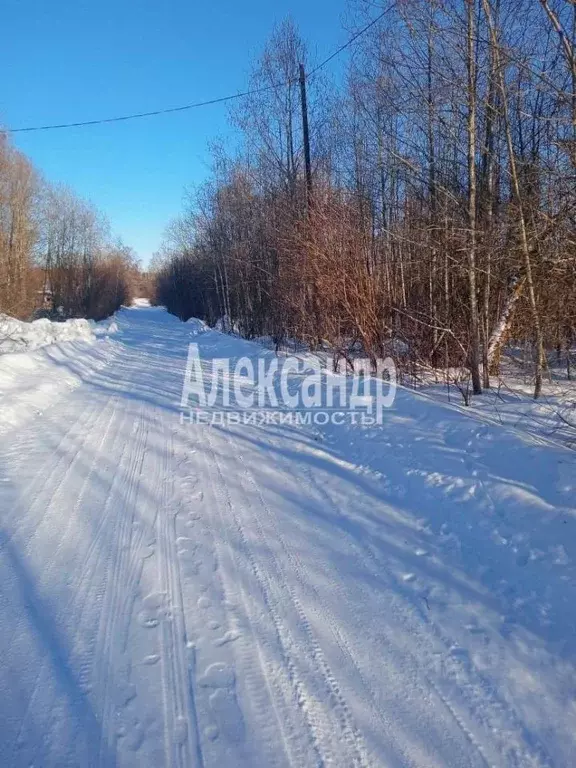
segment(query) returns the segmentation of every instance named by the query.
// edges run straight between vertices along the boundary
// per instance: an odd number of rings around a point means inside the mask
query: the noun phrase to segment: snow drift
[[[110,340],[105,340],[100,344],[89,344],[83,339],[52,345],[28,354],[18,353],[0,355],[0,436],[29,422],[87,380],[91,380],[115,358],[122,346]]]
[[[6,315],[0,315],[0,434],[4,434],[12,429],[19,427],[44,412],[46,408],[77,387],[85,380],[91,379],[117,355],[121,345],[112,343],[106,337],[119,331],[115,318],[98,323],[82,319],[71,319],[64,322],[55,322],[45,319],[28,322],[19,321]],[[94,344],[97,338],[101,338],[104,344]]]
[[[70,319],[63,322],[54,322],[47,319],[39,319],[32,322],[24,322],[5,315],[0,315],[0,354],[12,353],[26,351],[32,351],[51,344],[62,342],[78,340],[91,341],[94,337],[93,329],[89,321],[84,319]]]

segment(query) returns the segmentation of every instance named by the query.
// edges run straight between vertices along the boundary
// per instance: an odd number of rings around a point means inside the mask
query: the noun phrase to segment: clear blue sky
[[[10,127],[86,120],[177,105],[231,94],[245,88],[251,61],[259,54],[275,23],[289,14],[299,26],[312,51],[321,59],[347,39],[342,24],[347,0],[221,0],[204,3],[192,0],[3,0],[2,18],[0,122]],[[223,104],[183,113],[109,125],[16,135],[13,143],[27,154],[49,180],[69,184],[79,194],[92,200],[108,217],[115,230],[145,263],[158,246],[165,226],[180,210],[183,188],[200,182],[207,174],[209,140],[230,135],[226,120],[227,107]]]

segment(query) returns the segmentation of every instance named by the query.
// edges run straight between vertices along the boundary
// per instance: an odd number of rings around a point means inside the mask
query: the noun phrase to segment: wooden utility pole
[[[303,138],[304,144],[306,182],[306,201],[309,213],[312,200],[312,179],[311,158],[308,113],[306,83],[306,76],[304,66],[301,62],[299,66],[302,113]]]

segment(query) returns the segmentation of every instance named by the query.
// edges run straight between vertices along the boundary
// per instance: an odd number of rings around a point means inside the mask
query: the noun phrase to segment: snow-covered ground
[[[556,353],[549,354],[548,365],[543,382],[542,395],[534,401],[533,361],[521,350],[509,346],[502,360],[500,376],[491,376],[491,389],[485,389],[481,396],[472,396],[470,375],[467,369],[452,369],[448,371],[410,364],[405,357],[407,346],[400,340],[390,343],[387,353],[394,357],[398,366],[398,377],[404,386],[432,399],[471,411],[474,417],[486,422],[507,426],[511,429],[576,449],[576,348],[571,351],[571,376],[567,376],[565,352],[561,361],[556,360]],[[278,352],[280,356],[293,356],[303,362],[317,361],[324,368],[331,371],[334,366],[334,353],[328,349],[311,352],[303,345],[292,340],[283,344]],[[259,337],[256,342],[269,350],[276,349],[272,337]],[[229,328],[229,324],[225,317],[216,324],[218,329]],[[340,369],[345,370],[347,366],[344,360],[340,359]],[[354,355],[362,356],[359,349]],[[526,362],[521,357],[529,358]]]
[[[0,609],[0,766],[294,767],[367,766],[571,766],[576,752],[576,453],[404,389],[380,426],[198,426],[179,422],[179,408],[188,342],[196,342],[207,371],[211,358],[271,355],[259,346],[206,329],[198,323],[182,324],[161,310],[142,306],[118,314],[118,336],[19,356],[28,393],[22,421],[13,396],[20,373],[13,373],[11,396],[0,399]],[[74,387],[55,387],[48,398],[42,387],[69,376]],[[34,418],[35,396],[43,402]]]
[[[63,322],[54,322],[44,318],[29,322],[20,321],[5,315],[0,314],[0,354],[12,353],[26,351],[32,351],[51,344],[77,340],[91,340],[94,336],[93,329],[89,321],[82,319],[70,319]]]
[[[491,390],[485,390],[481,396],[471,396],[469,406],[463,410],[470,410],[472,417],[491,423],[502,425],[519,432],[528,434],[545,441],[576,449],[576,379],[568,380],[560,378],[544,380],[543,391],[538,400],[533,399],[533,383],[518,376],[517,372],[508,371],[499,379],[493,377]],[[417,384],[417,390],[441,402],[445,402],[457,406],[463,406],[463,400],[457,388],[428,381],[425,385]]]
[[[96,337],[105,336],[117,332],[118,328],[114,319],[95,322],[80,318],[57,322],[44,318],[29,322],[21,321],[6,315],[0,314],[0,355],[33,351],[50,345],[73,341],[93,341]],[[4,357],[1,363],[6,363]]]
[[[93,376],[99,370],[107,366],[119,351],[119,346],[110,341],[110,335],[117,333],[118,327],[114,319],[96,323],[81,319],[68,320],[62,323],[42,319],[29,323],[16,320],[5,315],[0,315],[0,435],[42,414],[46,408]],[[106,344],[91,346],[97,338],[106,338]]]

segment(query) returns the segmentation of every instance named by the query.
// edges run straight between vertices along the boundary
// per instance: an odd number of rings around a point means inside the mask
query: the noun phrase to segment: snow
[[[39,319],[32,322],[19,321],[6,315],[0,314],[0,354],[28,351],[32,351],[51,344],[77,340],[90,341],[93,337],[93,331],[89,321],[82,319],[69,319],[64,322],[54,322],[47,319]]]
[[[110,362],[119,352],[119,346],[109,341],[95,345],[85,342],[67,342],[48,346],[33,353],[15,353],[0,356],[0,436],[42,415],[45,410],[67,395],[87,380],[95,381],[97,374],[108,366]]]
[[[114,319],[97,322],[91,321],[91,328],[95,336],[108,336],[119,332],[119,327],[115,319]]]
[[[533,400],[533,382],[524,382],[519,377],[507,373],[501,380],[492,380],[492,389],[484,391],[482,395],[471,398],[469,407],[463,408],[464,412],[470,411],[470,415],[487,423],[502,425],[516,432],[529,435],[543,442],[576,448],[576,380],[545,380],[542,394],[538,400]],[[462,397],[455,386],[448,387],[429,382],[420,388],[423,393],[441,402],[447,402],[457,407],[462,405]]]
[[[118,335],[1,358],[11,390],[0,399],[0,603],[3,619],[0,631],[0,764],[8,766],[204,766],[208,768],[354,766],[569,766],[574,762],[576,712],[576,453],[484,418],[476,413],[402,388],[382,426],[200,425],[181,423],[179,409],[188,343],[197,343],[206,371],[213,357],[273,356],[260,346],[210,330],[199,321],[183,324],[160,309],[140,305],[117,314]],[[19,381],[28,393],[26,402],[15,401]]]

